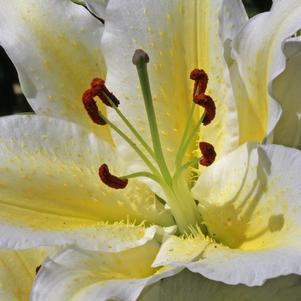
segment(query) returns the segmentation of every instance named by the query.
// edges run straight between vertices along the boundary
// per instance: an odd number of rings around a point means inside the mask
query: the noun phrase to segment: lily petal
[[[286,59],[286,63],[285,70],[272,82],[272,91],[274,96],[282,106],[282,115],[273,133],[273,143],[280,144],[301,149],[301,91],[298,79],[301,75],[300,71],[301,59],[301,38],[299,37],[287,40],[283,45],[283,49]]]
[[[238,142],[236,118],[236,112],[232,112],[232,107],[228,102],[234,101],[228,95],[229,87],[225,78],[227,77],[226,64],[223,59],[223,49],[218,33],[219,28],[218,17],[223,1],[186,1],[182,0],[170,1],[149,1],[133,0],[124,2],[113,0],[108,3],[106,11],[106,24],[102,42],[103,50],[108,68],[107,83],[110,89],[115,93],[121,101],[121,109],[148,142],[150,142],[150,136],[137,74],[132,59],[135,49],[142,48],[149,54],[150,62],[148,67],[154,103],[164,152],[169,166],[172,166],[188,116],[188,112],[192,102],[192,93],[193,83],[189,78],[190,72],[195,68],[204,68],[209,76],[208,92],[216,102],[217,110],[217,116],[214,123],[201,131],[202,139],[215,142],[215,148],[219,154],[236,146]],[[115,114],[110,116],[114,122],[124,128]],[[114,136],[121,148],[124,143]],[[124,148],[121,152],[126,155]],[[130,156],[134,160],[134,155]]]
[[[99,141],[97,137],[79,126],[65,121],[38,116],[14,116],[0,119],[0,153],[0,185],[1,197],[0,202],[1,248],[22,247],[22,248],[42,244],[65,243],[77,242],[81,245],[90,244],[92,248],[96,248],[106,239],[105,247],[111,245],[109,237],[113,239],[120,232],[119,241],[130,241],[135,244],[135,240],[143,237],[145,232],[144,225],[137,228],[133,226],[125,240],[121,237],[124,225],[106,225],[106,222],[111,223],[129,220],[129,223],[148,221],[155,224],[170,225],[174,222],[170,215],[156,199],[154,195],[145,184],[133,180],[125,190],[121,191],[112,189],[101,183],[97,173],[99,165],[105,162],[117,172],[122,172],[122,163],[116,156],[111,146],[103,142]],[[98,236],[102,231],[106,238]],[[86,242],[82,241],[85,236]]]
[[[243,4],[240,0],[230,0],[226,1],[223,1],[221,10],[220,15],[220,27],[219,31],[222,41],[224,42],[227,40],[233,40],[233,39],[247,22],[248,21],[248,17]]]
[[[92,12],[100,18],[103,19],[105,19],[105,10],[109,0],[87,0],[85,1],[87,5],[87,6],[91,12]]]
[[[182,301],[187,300],[188,295],[190,300],[215,301],[219,301],[223,300],[228,301],[238,300],[251,301],[281,301],[285,300],[296,301],[300,300],[301,290],[301,277],[294,275],[281,277],[267,281],[263,286],[255,287],[250,288],[244,285],[227,285],[223,283],[210,280],[198,274],[185,270],[175,276],[164,279],[148,288],[145,289],[138,300],[141,301],[160,301],[158,300],[171,301],[175,300]]]
[[[280,117],[281,109],[279,105],[271,95],[271,82],[285,69],[285,59],[281,47],[284,40],[289,37],[301,28],[300,16],[301,10],[300,1],[290,0],[280,0],[274,2],[270,11],[256,16],[250,20],[240,33],[236,37],[233,41],[232,55],[236,63],[236,67],[232,72],[236,78],[234,82],[234,90],[237,101],[239,121],[240,137],[241,143],[254,140],[261,142],[265,137],[271,133]]]
[[[177,266],[184,265],[193,272],[197,272],[210,279],[224,282],[228,284],[245,284],[249,286],[261,285],[268,279],[290,274],[301,274],[301,244],[299,238],[301,231],[301,220],[300,209],[301,205],[300,190],[301,185],[299,173],[301,165],[301,152],[297,150],[275,145],[259,146],[248,144],[242,146],[217,162],[207,169],[201,176],[193,189],[194,196],[199,200],[201,213],[211,236],[220,243],[205,239],[200,235],[195,238],[193,243],[186,239],[171,237],[162,246],[153,266],[159,266],[173,263]]]
[[[29,299],[33,281],[35,277],[36,273],[36,268],[41,265],[45,258],[50,255],[53,254],[54,250],[47,248],[36,248],[34,249],[30,249],[19,251],[4,250],[0,250],[0,299],[7,301],[28,301]]]
[[[107,140],[111,139],[107,127],[97,127],[92,123],[84,109],[81,99],[83,93],[89,86],[91,80],[98,76],[104,77],[106,72],[103,58],[100,48],[100,41],[103,30],[103,24],[91,15],[86,9],[67,0],[53,0],[49,1],[37,0],[20,1],[14,0],[1,2],[0,21],[0,43],[5,49],[17,69],[21,83],[22,89],[28,101],[36,113],[51,116],[64,118],[78,123],[97,133]]]
[[[74,298],[78,301],[92,301],[96,300],[103,301],[112,299],[115,300],[132,301],[136,300],[143,288],[158,281],[164,277],[168,277],[177,273],[181,269],[165,269],[165,271],[161,271],[157,269],[151,268],[151,263],[154,259],[160,245],[153,240],[146,245],[122,252],[118,253],[90,252],[72,248],[64,251],[52,260],[46,261],[42,267],[34,284],[31,299],[33,301],[50,301],[54,300],[61,301]]]

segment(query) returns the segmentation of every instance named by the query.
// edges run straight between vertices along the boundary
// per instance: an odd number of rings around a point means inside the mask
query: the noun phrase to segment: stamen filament
[[[133,62],[136,66],[137,71],[141,87],[146,110],[149,123],[150,131],[152,139],[153,146],[157,162],[161,171],[162,175],[168,184],[172,183],[171,182],[171,178],[164,156],[161,145],[159,133],[157,123],[151,92],[149,79],[148,75],[147,66],[148,58],[146,53],[142,50],[136,50],[133,58]]]
[[[197,123],[193,129],[191,133],[185,141],[186,142],[182,143],[178,151],[177,159],[176,164],[177,167],[181,166],[182,162],[188,147],[199,130],[204,118],[206,117],[205,113],[203,113],[202,116]]]
[[[195,111],[196,105],[193,101],[191,107],[187,122],[181,139],[180,146],[177,152],[176,159],[175,163],[177,168],[180,164],[180,157],[182,145],[183,145],[187,136],[193,120],[193,116]]]
[[[181,175],[188,167],[197,163],[198,165],[199,161],[203,158],[201,157],[197,158],[195,158],[191,160],[190,160],[180,167],[178,168],[173,177],[173,179],[175,179]]]
[[[140,172],[138,172],[122,176],[123,177],[119,177],[122,179],[126,179],[142,177],[146,177],[151,179],[155,181],[159,184],[161,185],[163,184],[161,179],[157,177],[151,173],[144,171]]]
[[[112,107],[118,115],[126,125],[136,138],[151,156],[155,159],[155,155],[154,152],[145,141],[130,122],[125,116],[118,108],[115,104],[110,98],[111,97],[106,96],[107,100],[108,100]]]
[[[101,116],[112,129],[129,144],[135,151],[150,169],[153,173],[154,174],[160,178],[160,175],[158,171],[154,165],[152,163],[145,155],[130,138],[124,133],[107,118],[102,114],[100,113]]]

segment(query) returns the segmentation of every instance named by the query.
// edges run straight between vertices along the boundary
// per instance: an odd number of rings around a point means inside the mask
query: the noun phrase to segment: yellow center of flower
[[[132,60],[137,69],[149,125],[152,142],[152,148],[148,145],[140,134],[118,108],[119,100],[107,89],[103,80],[99,79],[93,79],[91,86],[83,95],[83,103],[89,115],[94,122],[100,125],[108,125],[118,134],[119,134],[144,162],[148,170],[126,175],[119,177],[111,174],[108,167],[105,163],[100,166],[99,171],[99,175],[102,182],[114,189],[124,189],[127,185],[129,179],[139,177],[146,177],[158,183],[161,187],[165,196],[163,201],[170,209],[177,225],[180,233],[190,232],[190,228],[199,227],[207,235],[207,231],[202,222],[202,218],[198,209],[196,201],[193,198],[185,174],[190,167],[199,164],[206,166],[211,165],[215,159],[216,154],[212,145],[206,142],[200,142],[199,147],[202,157],[191,160],[183,163],[185,156],[190,144],[195,142],[195,138],[201,125],[208,125],[215,118],[215,104],[211,97],[205,94],[207,86],[208,78],[207,74],[202,70],[196,69],[191,72],[190,77],[194,82],[193,97],[192,106],[175,160],[173,175],[170,171],[166,163],[162,149],[152,97],[147,68],[149,57],[142,49],[136,50]],[[114,109],[125,125],[132,133],[139,143],[139,146],[128,137],[126,133],[119,128],[98,110],[97,104],[94,99],[97,95],[105,105]],[[192,122],[197,105],[204,107],[204,112],[194,128]]]

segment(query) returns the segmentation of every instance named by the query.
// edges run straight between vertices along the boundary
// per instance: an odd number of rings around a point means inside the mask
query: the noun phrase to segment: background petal
[[[213,301],[219,301],[223,300],[228,301],[240,300],[249,301],[281,301],[285,300],[290,301],[299,301],[301,293],[300,277],[295,275],[282,277],[267,281],[263,286],[251,288],[243,285],[227,285],[223,283],[210,280],[195,273],[191,273],[190,271],[184,270],[184,271],[174,276],[164,279],[150,287],[145,289],[138,300],[141,301],[160,301],[158,300],[171,301],[175,300],[180,301],[192,300]]]
[[[96,132],[104,138],[110,141],[110,135],[107,127],[97,127],[92,122],[84,109],[81,99],[83,92],[88,88],[91,81],[95,76],[105,77],[105,67],[100,47],[100,41],[103,30],[103,24],[91,15],[86,9],[67,0],[52,0],[48,1],[38,0],[19,1],[14,0],[10,1],[2,1],[0,15],[0,43],[5,49],[18,71],[22,89],[28,101],[36,113],[50,116],[61,117],[78,123]]]
[[[273,89],[272,80],[282,72],[285,67],[285,59],[281,47],[284,40],[292,35],[301,27],[300,17],[300,1],[292,0],[279,0],[274,3],[270,12],[260,14],[252,18],[248,23],[233,41],[232,55],[236,63],[236,67],[232,70],[235,96],[236,95],[239,120],[240,140],[242,143],[247,141],[254,140],[261,142],[265,136],[271,133],[280,117],[281,109],[272,96]]]
[[[301,59],[301,40],[300,36],[295,38],[292,38],[285,41],[282,48],[286,58],[286,63],[284,71],[279,76],[275,78],[272,84],[272,88],[273,96],[280,102],[282,109],[282,115],[273,133],[273,143],[280,144],[301,149],[301,91],[298,78],[299,79],[301,75],[300,71]]]

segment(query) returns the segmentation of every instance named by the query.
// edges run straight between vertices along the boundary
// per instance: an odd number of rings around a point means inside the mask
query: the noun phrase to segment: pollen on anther
[[[216,153],[214,149],[213,145],[207,142],[200,142],[199,144],[199,148],[202,154],[202,157],[200,161],[200,164],[204,166],[210,166],[214,161],[216,157]]]
[[[115,189],[123,189],[127,186],[128,182],[128,179],[122,179],[115,176],[111,174],[107,165],[108,164],[102,164],[99,168],[99,176],[102,182],[108,186]]]
[[[82,101],[85,108],[88,114],[94,123],[101,125],[105,125],[106,123],[106,121],[101,117],[96,103],[93,98],[93,92],[90,90],[92,89],[89,89],[85,91],[82,97]]]
[[[94,95],[94,96],[98,96],[103,103],[108,106],[112,107],[111,101],[115,106],[118,106],[120,103],[118,99],[116,98],[114,94],[109,91],[105,85],[105,81],[99,78],[94,78],[91,83],[91,90]],[[109,100],[110,98],[110,102]]]
[[[202,94],[200,94],[193,100],[195,103],[203,107],[205,111],[205,116],[202,123],[206,126],[207,125],[211,123],[211,121],[215,118],[216,112],[216,108],[215,104],[213,100],[210,96]]]
[[[205,93],[205,92],[207,88],[208,80],[208,76],[206,72],[202,69],[194,69],[190,74],[190,79],[194,80],[195,82],[193,96],[195,97],[201,94]]]

